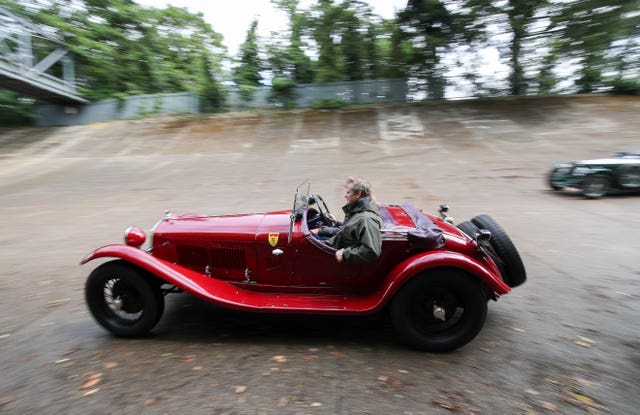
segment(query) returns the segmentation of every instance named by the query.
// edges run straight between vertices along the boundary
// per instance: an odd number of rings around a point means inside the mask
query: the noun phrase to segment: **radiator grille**
[[[211,265],[215,268],[240,269],[245,269],[246,267],[245,253],[243,249],[239,248],[229,248],[215,247],[210,249]]]
[[[239,269],[244,270],[246,267],[245,250],[241,248],[235,248],[215,247],[209,248],[198,246],[183,245],[177,247],[178,261],[181,265],[188,266],[199,266],[203,267],[209,265],[215,268],[234,269]]]

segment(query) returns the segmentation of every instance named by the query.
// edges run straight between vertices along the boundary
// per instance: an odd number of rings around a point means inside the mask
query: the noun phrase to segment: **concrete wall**
[[[64,106],[49,104],[37,106],[34,111],[35,124],[39,126],[56,126],[79,125],[119,119],[132,119],[151,114],[196,114],[200,112],[199,96],[194,93],[179,93],[129,96],[123,101],[112,99],[95,102],[81,106]],[[407,82],[402,79],[391,79],[389,80],[372,80],[318,84],[303,84],[295,87],[296,107],[308,107],[315,102],[325,99],[341,100],[349,104],[396,102],[407,102]],[[257,89],[251,102],[243,102],[237,90],[230,90],[227,98],[227,105],[231,108],[277,108],[277,104],[269,102],[270,87],[266,86]]]
[[[64,106],[49,104],[37,106],[34,110],[35,123],[39,126],[56,126],[79,125],[121,119],[132,119],[150,114],[183,114],[187,113],[194,114],[199,112],[199,99],[197,94],[189,93],[175,93],[171,94],[139,95],[132,96],[121,102],[115,99],[109,99],[91,103],[87,105],[75,106]]]

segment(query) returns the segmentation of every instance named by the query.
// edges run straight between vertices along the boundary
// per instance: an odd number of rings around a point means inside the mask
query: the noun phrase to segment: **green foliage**
[[[80,93],[92,100],[135,94],[189,91],[212,95],[212,85],[208,81],[214,73],[221,73],[221,61],[225,58],[221,35],[217,33],[203,19],[202,14],[193,14],[182,8],[168,7],[164,9],[146,8],[128,0],[51,0],[36,8],[23,7],[21,14],[41,25],[45,26],[76,55],[76,75]]]
[[[554,47],[564,60],[573,59],[579,66],[575,83],[579,92],[591,92],[603,90],[605,73],[614,72],[621,76],[623,71],[629,62],[635,62],[636,77],[640,55],[637,45],[638,31],[640,24],[640,15],[638,11],[638,1],[617,0],[613,1],[595,0],[578,0],[559,5],[552,15]]]
[[[234,79],[236,83],[242,87],[247,86],[259,86],[262,79],[261,73],[263,66],[259,56],[259,49],[257,31],[258,21],[254,19],[248,31],[245,42],[240,47],[240,56],[238,61],[238,65],[234,69]]]
[[[349,105],[344,101],[338,99],[326,98],[313,102],[311,105],[312,108],[318,110],[334,110],[341,109]]]
[[[245,102],[248,103],[252,101],[258,88],[257,86],[248,84],[242,84],[239,91],[241,99]]]
[[[34,21],[67,45],[76,56],[76,75],[80,93],[91,99],[120,98],[133,94],[190,91],[200,94],[202,107],[208,112],[224,109],[227,92],[223,85],[231,78],[239,87],[242,99],[249,103],[265,76],[273,80],[270,100],[287,106],[294,100],[291,96],[295,84],[383,78],[411,78],[416,91],[429,98],[443,98],[450,87],[462,82],[467,95],[554,93],[569,80],[568,92],[628,91],[633,93],[640,68],[640,16],[636,0],[409,0],[393,19],[384,20],[374,14],[369,2],[358,0],[271,0],[273,4],[288,15],[289,27],[262,42],[257,36],[258,20],[253,21],[229,75],[223,71],[223,62],[228,60],[221,36],[199,15],[178,7],[150,8],[139,5],[132,0],[4,0],[3,7]],[[488,47],[498,50],[500,63],[508,66],[508,72],[488,76],[480,58]],[[40,59],[52,49],[46,39],[32,38]],[[11,112],[23,113],[25,108],[13,102]],[[578,68],[576,72],[567,74],[566,67]],[[453,67],[457,77],[450,76]]]
[[[607,85],[611,87],[611,93],[619,95],[633,95],[637,96],[640,95],[640,79],[627,79],[620,77],[618,77],[606,83]]]
[[[32,121],[31,109],[33,102],[29,100],[20,99],[16,93],[0,89],[0,125],[29,125]]]
[[[295,107],[295,101],[297,97],[295,91],[296,83],[293,79],[287,78],[275,78],[272,80],[271,91],[268,101],[281,105],[285,108],[291,108]]]

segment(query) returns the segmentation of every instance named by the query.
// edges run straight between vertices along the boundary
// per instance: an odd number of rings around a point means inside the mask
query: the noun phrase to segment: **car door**
[[[362,266],[358,264],[338,263],[335,257],[335,250],[309,234],[297,240],[295,246],[295,256],[293,266],[293,285],[300,287],[306,287],[321,292],[352,292],[353,288],[358,286],[359,277],[361,273]]]

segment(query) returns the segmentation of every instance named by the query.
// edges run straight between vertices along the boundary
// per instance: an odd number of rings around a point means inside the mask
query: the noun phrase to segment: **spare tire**
[[[465,221],[457,225],[458,228],[467,235],[472,238],[475,236],[479,229],[477,226],[469,221]]]
[[[472,223],[482,229],[488,229],[491,233],[490,243],[498,257],[498,261],[502,261],[502,266],[498,265],[501,271],[504,269],[503,278],[506,284],[511,287],[515,287],[523,284],[526,280],[526,270],[519,254],[515,246],[507,234],[497,222],[488,215],[482,214],[471,219]]]

